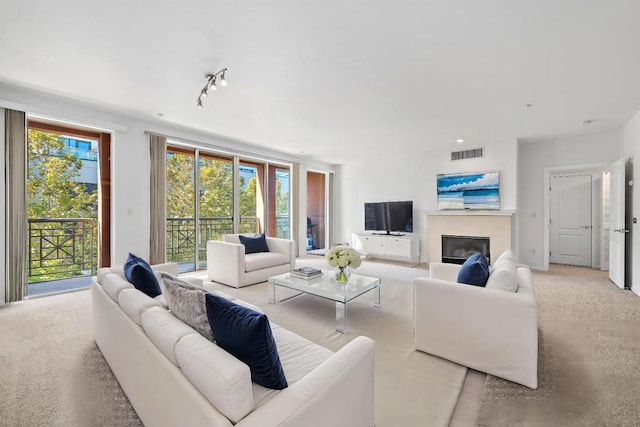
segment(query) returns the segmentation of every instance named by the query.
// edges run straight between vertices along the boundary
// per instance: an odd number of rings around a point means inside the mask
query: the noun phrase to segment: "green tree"
[[[83,165],[83,161],[72,154],[64,153],[64,142],[58,134],[29,129],[28,134],[28,156],[29,170],[27,180],[27,208],[29,218],[97,218],[97,191],[88,191],[85,185],[77,181]]]
[[[247,184],[246,188],[240,190],[240,215],[249,217],[256,216],[257,211],[256,208],[257,180],[257,176],[252,176]],[[241,177],[241,189],[244,185],[244,177]]]
[[[194,167],[194,157],[179,153],[167,153],[166,178],[166,215],[170,218],[194,218],[194,185],[193,181]]]

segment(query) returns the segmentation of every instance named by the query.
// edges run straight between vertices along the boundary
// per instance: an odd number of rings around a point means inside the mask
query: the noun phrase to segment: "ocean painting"
[[[488,172],[490,173],[460,174],[437,174],[437,184],[438,210],[455,209],[474,209],[495,210],[499,209],[499,172]]]

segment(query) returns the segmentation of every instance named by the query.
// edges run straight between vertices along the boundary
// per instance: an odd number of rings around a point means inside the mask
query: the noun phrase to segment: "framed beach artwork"
[[[478,173],[437,174],[437,200],[438,210],[457,209],[462,209],[499,210],[499,172],[486,172]]]

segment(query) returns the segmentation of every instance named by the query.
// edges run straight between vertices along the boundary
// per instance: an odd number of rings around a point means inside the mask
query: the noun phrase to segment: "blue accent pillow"
[[[125,278],[134,285],[134,287],[152,298],[156,297],[162,293],[158,280],[150,266],[145,260],[130,253],[124,265]]]
[[[205,296],[207,315],[212,332],[218,346],[222,348],[249,366],[252,380],[265,387],[280,390],[287,387],[287,383],[279,357],[268,319],[266,315],[236,304],[224,298],[208,293]]]
[[[475,253],[467,258],[459,270],[457,278],[457,282],[472,285],[484,287],[486,285],[489,275],[489,269],[486,257],[479,253]]]
[[[241,243],[245,246],[245,254],[257,253],[262,252],[270,252],[266,240],[265,233],[255,237],[250,237],[239,235],[239,239]]]

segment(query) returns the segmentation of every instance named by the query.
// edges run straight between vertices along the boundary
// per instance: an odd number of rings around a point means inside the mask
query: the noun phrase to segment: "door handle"
[[[581,227],[581,228],[585,229],[589,229],[592,227],[588,225],[584,225],[582,226]]]

